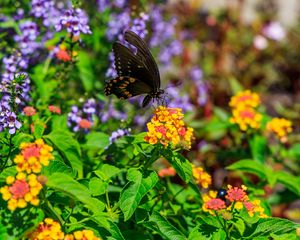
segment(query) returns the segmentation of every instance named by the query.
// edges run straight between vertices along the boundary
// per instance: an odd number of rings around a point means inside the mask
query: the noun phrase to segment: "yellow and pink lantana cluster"
[[[60,223],[50,218],[45,218],[43,222],[39,223],[38,227],[32,232],[27,236],[29,240],[41,240],[39,239],[48,240],[100,240],[102,239],[96,236],[95,236],[93,231],[91,230],[79,230],[74,232],[70,234],[65,235],[61,228],[61,227]]]
[[[216,212],[220,211],[220,215],[227,211],[232,212],[234,208],[239,211],[245,208],[251,217],[257,214],[260,218],[264,218],[269,217],[264,213],[264,209],[261,205],[260,200],[250,200],[246,192],[247,188],[246,186],[242,185],[241,188],[237,187],[233,187],[229,184],[226,191],[226,195],[222,198],[217,196],[217,191],[210,191],[206,194],[203,195],[203,201],[204,203],[202,207],[204,211],[209,211],[213,216]],[[227,204],[225,200],[228,200],[229,204]]]
[[[248,128],[259,129],[260,125],[262,119],[262,115],[256,110],[260,103],[260,98],[258,94],[254,93],[253,94],[250,90],[247,90],[240,92],[231,98],[229,105],[232,109],[232,117],[230,118],[230,122],[236,124],[238,124],[240,129],[245,132]]]
[[[8,176],[6,179],[6,183],[7,185],[0,188],[0,192],[4,200],[8,202],[8,209],[12,211],[18,208],[25,208],[29,204],[36,206],[39,204],[38,194],[39,194],[42,188],[42,183],[45,181],[38,181],[42,177],[35,175],[41,172],[43,166],[47,166],[52,158],[53,159],[52,151],[53,151],[52,147],[44,143],[43,139],[39,139],[32,143],[22,143],[20,147],[21,153],[17,155],[14,159],[14,163],[16,164],[17,176]]]
[[[189,127],[186,127],[183,121],[183,117],[182,110],[178,108],[168,108],[163,106],[159,106],[155,111],[153,116],[151,120],[147,125],[148,131],[145,137],[145,141],[151,144],[155,144],[159,143],[165,146],[165,147],[170,146],[174,148],[178,147],[182,147],[186,149],[191,149],[191,142],[193,138],[193,129]]]

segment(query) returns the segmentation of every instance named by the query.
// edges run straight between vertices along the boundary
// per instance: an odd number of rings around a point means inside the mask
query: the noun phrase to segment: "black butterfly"
[[[115,60],[115,66],[118,76],[114,79],[109,80],[106,84],[105,91],[106,95],[114,94],[121,99],[126,99],[143,94],[147,94],[143,100],[142,107],[144,107],[148,105],[152,99],[159,99],[164,92],[164,90],[160,89],[160,74],[156,63],[145,41],[135,33],[129,30],[124,33],[125,40],[130,44],[137,48],[136,54],[130,49],[119,42],[115,42],[113,45],[113,49]]]

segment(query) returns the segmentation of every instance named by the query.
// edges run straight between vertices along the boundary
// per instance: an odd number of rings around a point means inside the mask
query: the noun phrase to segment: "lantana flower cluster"
[[[82,230],[76,231],[70,234],[65,235],[61,228],[61,227],[60,223],[50,218],[45,218],[43,222],[39,223],[38,227],[32,232],[28,235],[28,239],[31,240],[45,239],[62,240],[99,240],[102,239],[96,236],[95,236],[93,231],[91,230]]]
[[[212,181],[211,177],[207,172],[206,173],[202,167],[199,167],[193,166],[192,170],[193,176],[196,182],[196,184],[200,185],[203,188],[208,188]]]
[[[29,202],[32,206],[37,206],[39,203],[38,195],[42,187],[41,183],[38,180],[35,174],[26,175],[26,174],[21,172],[16,175],[16,177],[10,176],[7,177],[6,180],[7,185],[1,188],[0,191],[4,200],[8,202],[8,209],[13,211],[17,208],[25,208]]]
[[[264,208],[260,204],[260,200],[250,200],[246,192],[247,187],[243,185],[239,188],[240,187],[233,187],[230,185],[228,185],[227,193],[224,198],[222,197],[218,197],[216,191],[209,191],[208,194],[203,194],[203,199],[204,203],[202,209],[211,213],[211,214],[215,214],[216,211],[233,211],[233,209],[239,211],[245,208],[251,218],[256,212],[260,218],[265,218],[268,216],[264,212]]]
[[[28,173],[40,173],[42,168],[42,166],[48,166],[51,159],[53,159],[53,155],[50,153],[54,150],[53,149],[52,147],[44,143],[45,142],[41,139],[37,139],[34,143],[24,143],[20,144],[21,154],[19,154],[15,157],[14,161],[17,165],[17,171],[19,172],[24,171]]]
[[[36,174],[41,172],[43,166],[47,166],[49,163],[49,161],[53,159],[52,151],[53,151],[52,147],[44,143],[43,139],[39,139],[32,143],[21,143],[20,147],[21,153],[17,155],[14,159],[14,163],[16,163],[16,167],[17,173],[16,177],[12,176],[7,176],[6,181],[7,185],[1,188],[0,191],[4,200],[8,202],[8,209],[13,211],[17,208],[25,208],[29,202],[32,206],[37,206],[39,203],[38,195],[42,188],[42,182],[43,184],[42,176],[37,176]]]
[[[160,143],[166,147],[171,146],[174,148],[180,146],[187,149],[191,149],[191,142],[193,138],[193,129],[189,127],[185,127],[185,125],[183,121],[183,117],[182,110],[178,108],[168,108],[163,106],[159,106],[155,111],[153,116],[151,120],[147,125],[148,131],[145,137],[145,141],[151,144],[155,144]]]
[[[287,135],[292,132],[292,122],[284,118],[274,118],[269,122],[268,122],[266,127],[268,131],[273,132],[280,140],[283,143],[287,142]]]
[[[245,91],[240,92],[231,98],[229,105],[232,109],[232,115],[233,115],[230,119],[230,123],[238,124],[240,129],[245,132],[248,128],[259,129],[260,125],[262,119],[262,115],[256,110],[260,103],[260,98],[257,93],[253,93],[249,90],[245,90]]]

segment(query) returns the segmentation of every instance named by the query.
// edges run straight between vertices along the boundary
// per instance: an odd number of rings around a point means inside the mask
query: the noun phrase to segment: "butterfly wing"
[[[161,83],[160,77],[159,70],[154,58],[151,53],[145,41],[135,33],[132,31],[127,30],[129,31],[126,31],[124,36],[126,41],[131,44],[137,48],[137,56],[142,60],[149,71],[153,80],[153,85],[156,90],[160,88],[160,81]]]
[[[148,85],[154,90],[154,86],[153,81],[151,74],[139,57],[137,56],[129,49],[119,42],[115,42],[113,45],[113,50],[115,58],[115,67],[117,71],[118,76],[124,76],[136,78],[141,81]]]
[[[108,95],[113,94],[117,96],[118,98],[122,99],[126,99],[142,94],[147,94],[151,93],[152,89],[151,87],[142,81],[136,78],[124,76],[119,76],[114,79],[110,80],[107,84],[105,90],[105,94]]]

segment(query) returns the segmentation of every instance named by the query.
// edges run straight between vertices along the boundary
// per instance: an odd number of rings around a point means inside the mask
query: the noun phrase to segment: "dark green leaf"
[[[100,132],[94,132],[87,135],[87,141],[85,145],[87,148],[92,149],[103,149],[109,145],[109,136],[107,134]]]
[[[265,161],[265,156],[266,152],[267,144],[266,138],[260,135],[255,135],[250,141],[251,152],[252,154],[253,159],[259,161],[260,163],[264,163]]]
[[[124,215],[124,220],[127,221],[132,215],[135,211],[139,204],[142,199],[147,193],[150,190],[155,186],[158,181],[158,177],[156,173],[157,172],[152,171],[150,172],[144,173],[144,177],[143,174],[138,169],[132,168],[133,169],[129,169],[127,174],[127,178],[129,182],[121,193],[120,200],[120,207]]]

